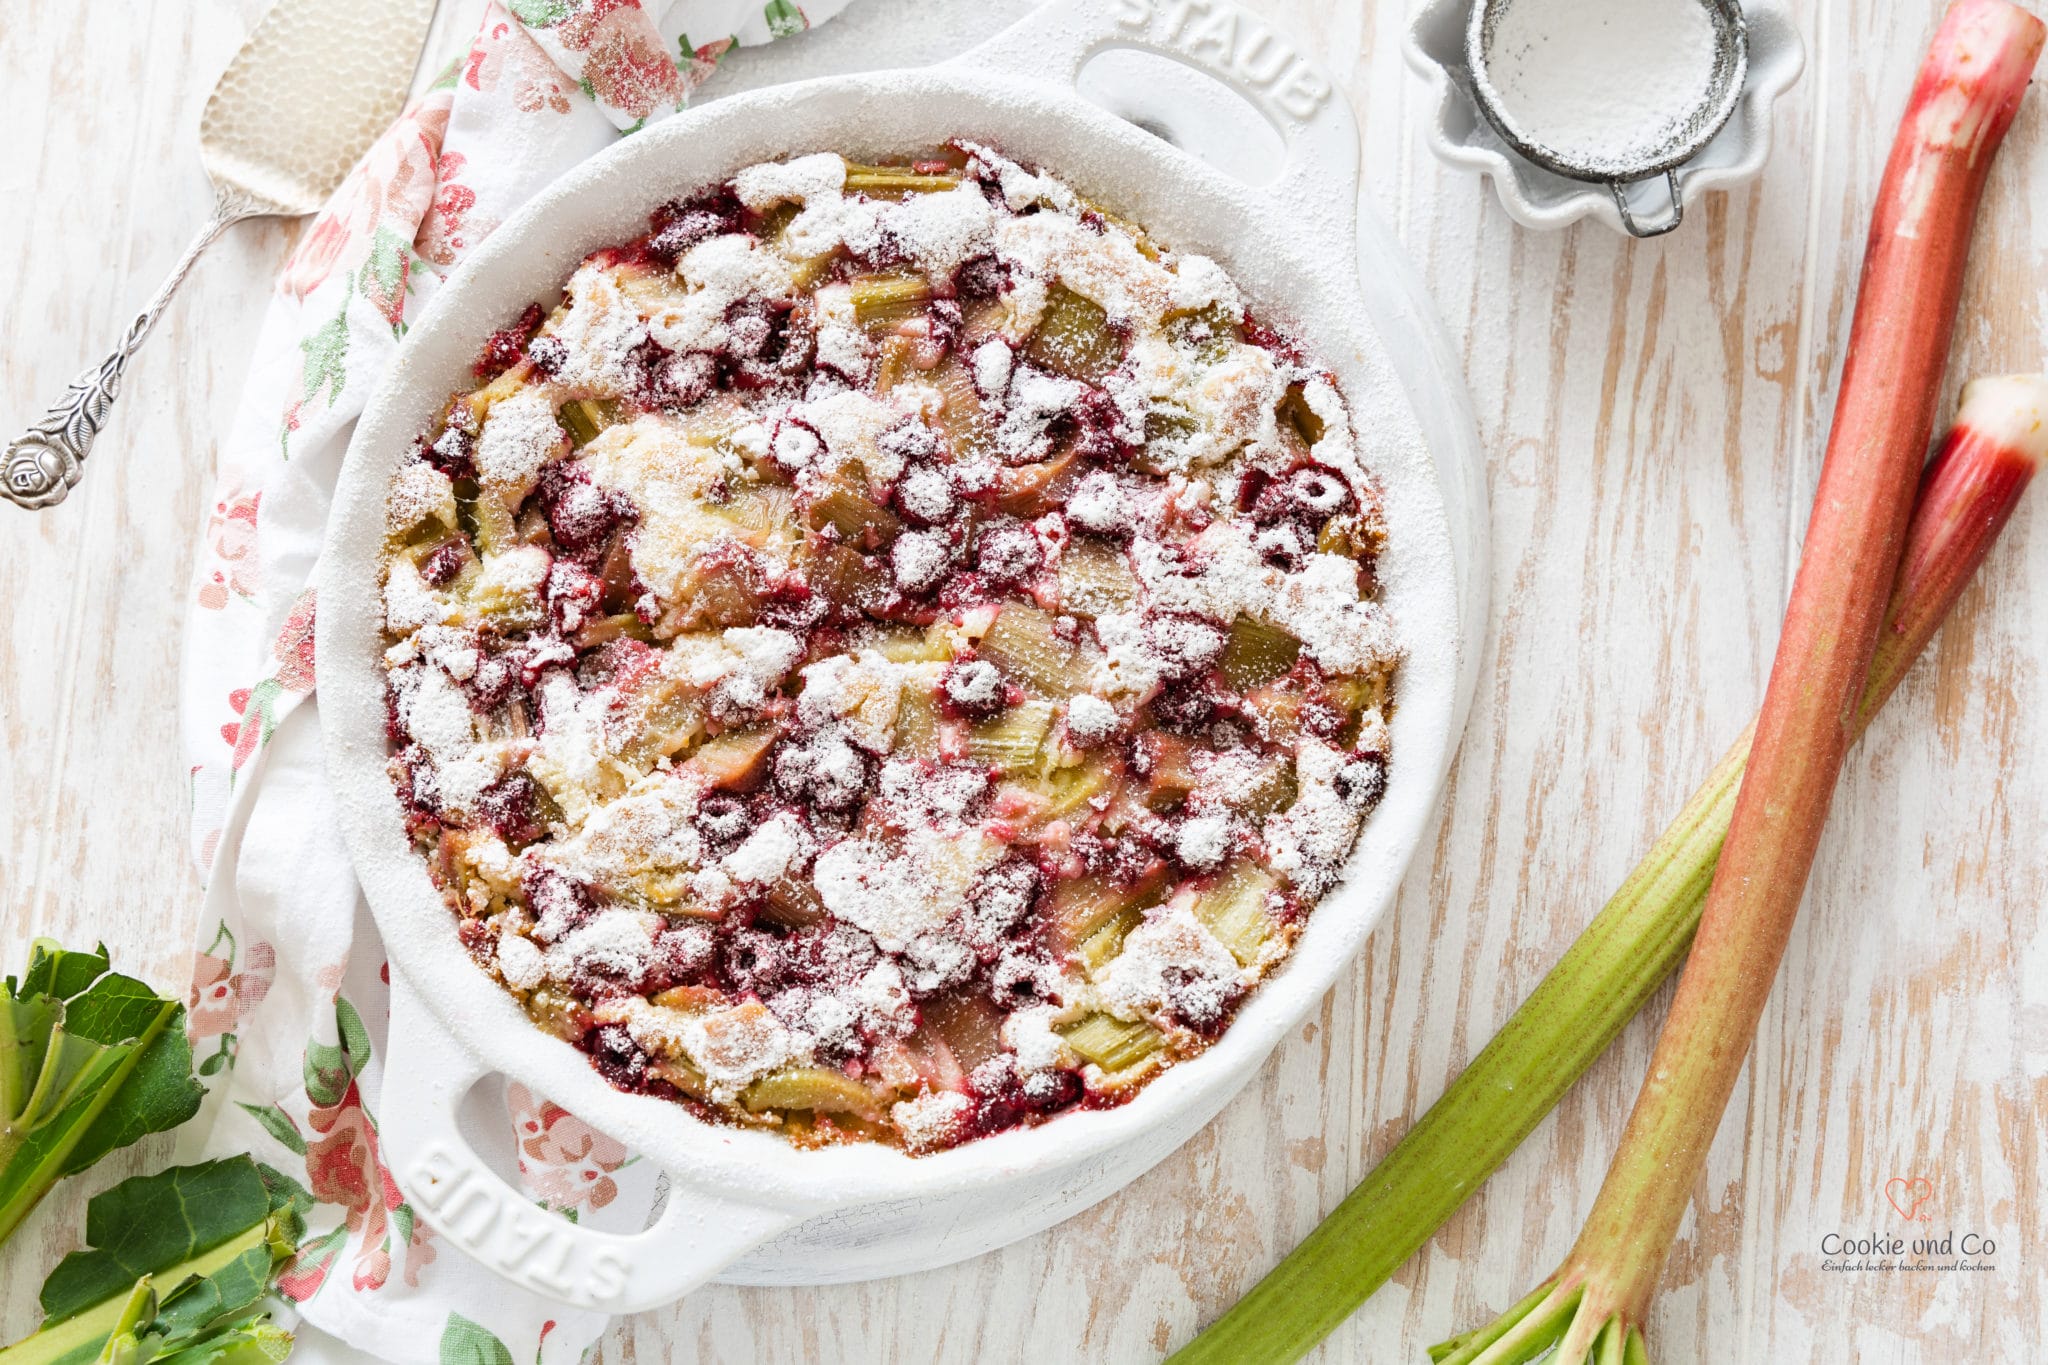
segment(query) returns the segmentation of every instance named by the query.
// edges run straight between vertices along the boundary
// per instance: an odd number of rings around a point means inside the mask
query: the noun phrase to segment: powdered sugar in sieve
[[[1719,133],[1740,98],[1747,65],[1747,28],[1737,0],[1481,0],[1473,9],[1466,37],[1466,57],[1479,110],[1504,140],[1527,160],[1564,176],[1611,186],[1627,230],[1639,237],[1675,229],[1682,217],[1674,172]],[[1623,186],[1663,174],[1671,182],[1669,219],[1646,228],[1635,217]]]

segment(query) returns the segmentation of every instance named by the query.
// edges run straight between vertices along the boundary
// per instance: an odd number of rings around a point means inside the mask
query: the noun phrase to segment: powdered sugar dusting
[[[508,933],[499,938],[496,958],[499,969],[507,984],[518,990],[531,990],[546,979],[546,962],[542,952],[523,936]]]
[[[1164,1010],[1201,1024],[1220,1017],[1244,986],[1235,956],[1183,905],[1177,905],[1134,930],[1099,982],[1104,998],[1119,1012],[1137,1018]]]
[[[966,1094],[952,1091],[939,1091],[900,1102],[892,1107],[892,1117],[902,1132],[906,1147],[913,1152],[933,1151],[952,1145],[960,1135],[972,1106]]]
[[[588,263],[574,272],[565,289],[568,308],[553,315],[543,327],[543,334],[562,342],[567,359],[557,372],[559,381],[596,398],[616,398],[631,392],[639,382],[630,362],[632,354],[648,337],[648,321],[626,295],[611,272]]]
[[[835,915],[871,933],[886,950],[899,951],[919,935],[941,928],[962,909],[974,878],[1001,853],[1000,847],[978,830],[963,830],[950,837],[936,829],[916,830],[899,849],[864,839],[843,840],[820,856],[813,879],[825,904]]]
[[[443,526],[451,528],[456,525],[456,510],[452,482],[444,473],[422,459],[414,459],[402,464],[387,493],[387,526],[394,531],[402,531],[429,517],[439,520]]]
[[[798,1041],[770,1011],[756,1000],[685,1019],[678,1030],[680,1047],[702,1068],[714,1098],[733,1100],[747,1084],[799,1056]]]
[[[555,406],[547,390],[529,387],[492,406],[476,447],[478,474],[486,486],[516,502],[530,490],[544,463],[567,448],[567,437],[555,419]]]
[[[783,813],[755,831],[722,864],[724,871],[736,882],[769,883],[782,878],[801,862],[808,837],[800,821],[793,814]]]
[[[395,558],[388,565],[384,598],[386,627],[394,634],[404,634],[441,623],[448,618],[449,606],[423,579],[416,565],[409,559]]]

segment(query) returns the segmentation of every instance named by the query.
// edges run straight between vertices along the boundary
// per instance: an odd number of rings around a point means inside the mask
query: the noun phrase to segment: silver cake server
[[[268,215],[299,216],[314,212],[335,191],[364,149],[400,112],[435,6],[435,0],[277,0],[229,65],[207,103],[200,126],[201,161],[217,193],[214,212],[111,353],[72,382],[62,400],[7,448],[0,470],[0,494],[25,509],[54,506],[67,496],[118,392],[124,369],[203,250],[230,225],[246,218]]]

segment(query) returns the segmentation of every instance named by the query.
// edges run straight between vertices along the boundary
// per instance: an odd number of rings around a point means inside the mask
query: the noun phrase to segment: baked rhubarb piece
[[[780,1128],[799,1143],[879,1138],[924,1153],[1084,1105],[1113,1103],[1214,1040],[1336,879],[1384,783],[1396,638],[1373,578],[1384,532],[1379,493],[1332,377],[1295,342],[1258,323],[1215,261],[1170,250],[1046,176],[968,142],[902,165],[860,165],[826,153],[755,166],[656,211],[647,236],[588,256],[551,310],[536,305],[484,346],[477,379],[417,442],[391,487],[385,593],[392,781],[472,956],[618,1087],[674,1098],[709,1120]]]

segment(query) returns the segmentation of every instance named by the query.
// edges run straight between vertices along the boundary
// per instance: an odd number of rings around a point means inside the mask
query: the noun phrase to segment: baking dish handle
[[[490,1169],[459,1130],[457,1111],[475,1083],[490,1072],[449,1035],[395,968],[379,1137],[393,1176],[404,1195],[435,1232],[484,1267],[535,1294],[566,1305],[613,1313],[632,1313],[666,1304],[702,1285],[755,1246],[801,1221],[804,1214],[733,1200],[672,1180],[665,1205],[652,1225],[637,1234],[613,1233],[574,1223],[539,1206]]]
[[[1359,137],[1352,110],[1327,73],[1263,18],[1225,0],[1052,0],[977,47],[953,59],[953,64],[1044,80],[1066,89],[1078,89],[1082,70],[1097,55],[1121,48],[1158,54],[1204,73],[1236,95],[1279,134],[1285,152],[1279,174],[1264,187],[1284,215],[1306,228],[1326,224],[1334,242],[1351,242],[1359,181]],[[1121,89],[1119,114],[1136,123],[1181,127],[1172,93]],[[1157,121],[1143,116],[1148,97],[1160,103]],[[1201,156],[1201,146],[1186,148]]]

